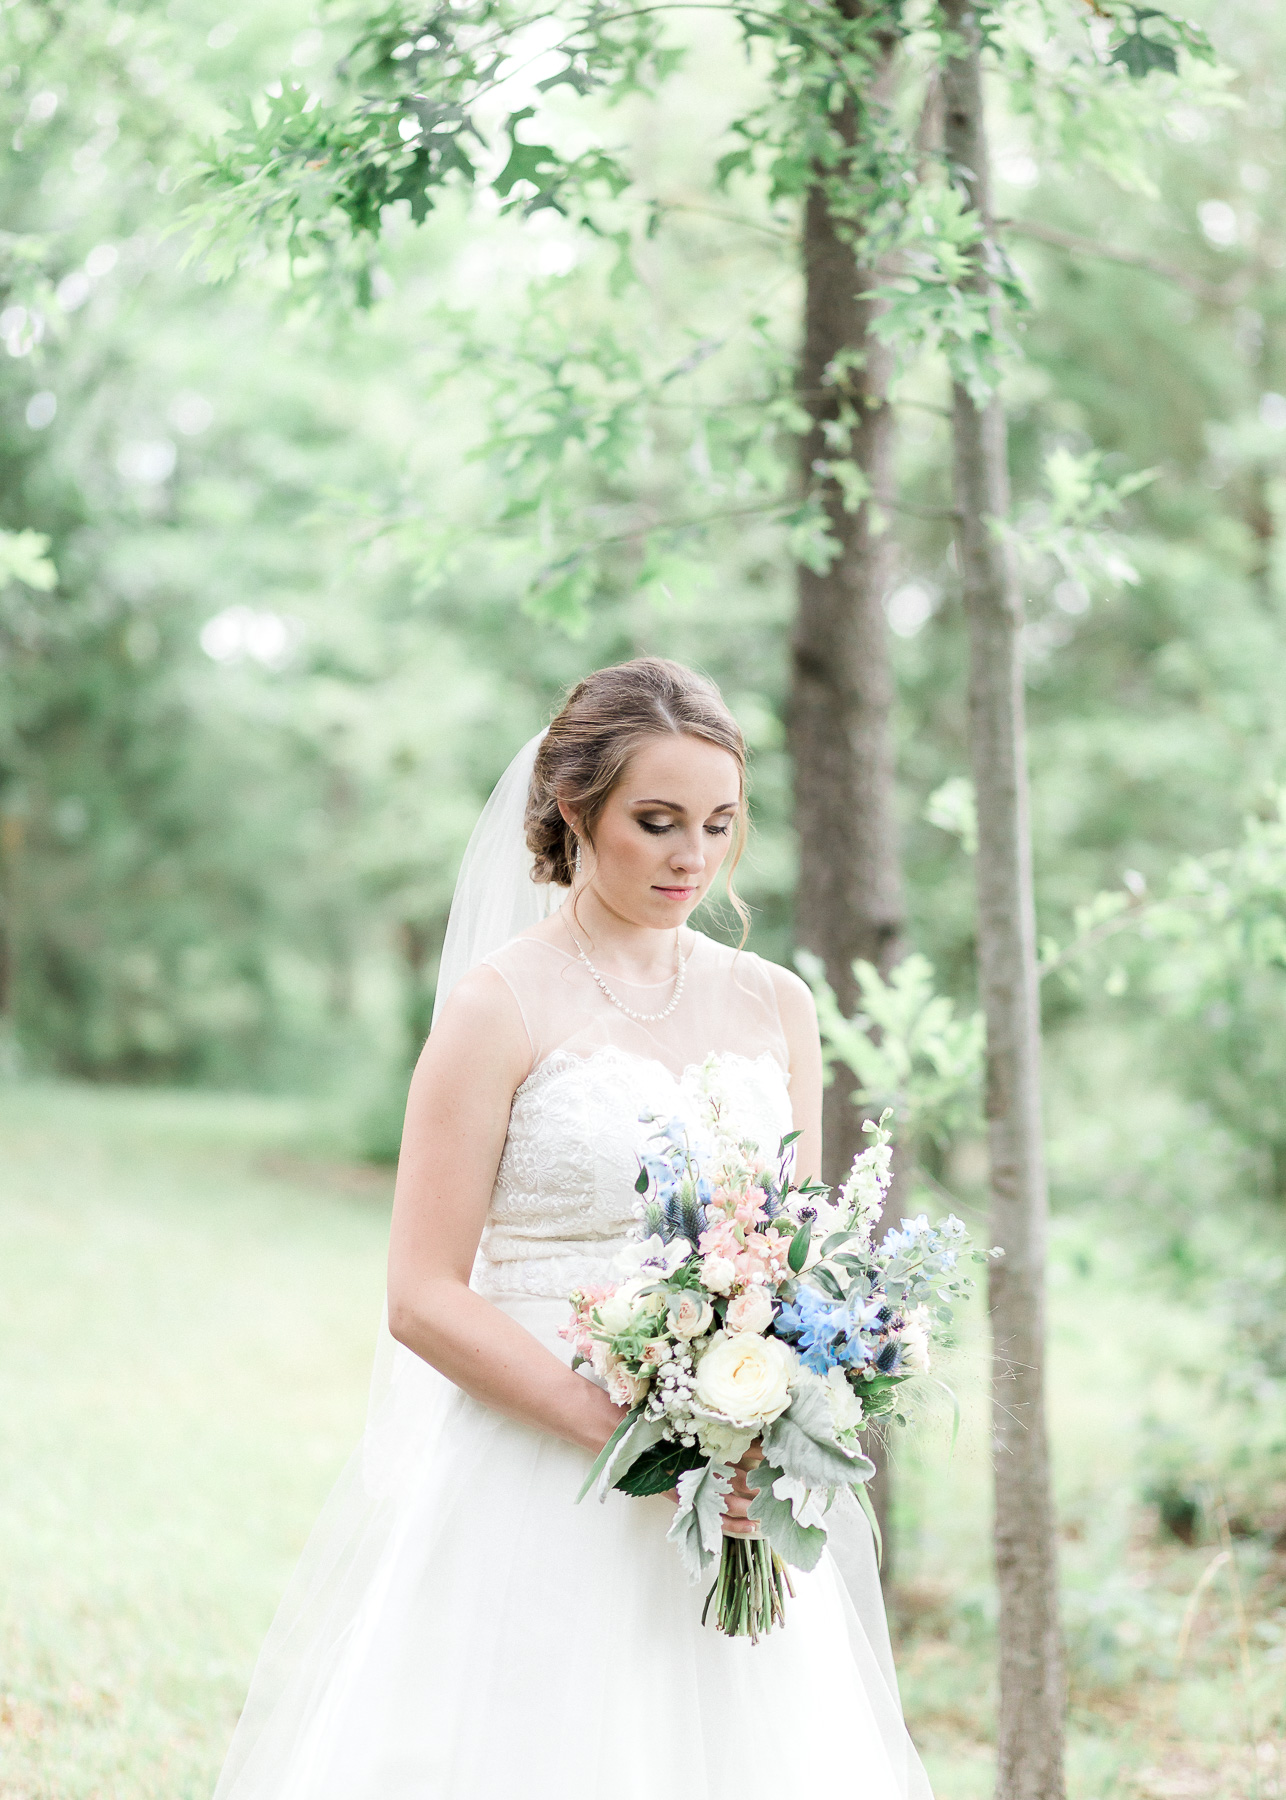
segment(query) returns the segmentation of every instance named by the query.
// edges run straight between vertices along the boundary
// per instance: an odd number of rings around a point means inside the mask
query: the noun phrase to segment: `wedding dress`
[[[902,1722],[869,1526],[854,1502],[831,1511],[829,1548],[812,1574],[793,1573],[786,1623],[755,1645],[701,1625],[704,1588],[691,1586],[666,1535],[673,1507],[665,1497],[575,1501],[591,1460],[587,1452],[488,1410],[386,1336],[366,1435],[322,1516],[264,1647],[215,1800],[564,1800],[569,1793],[632,1800],[672,1791],[690,1800],[797,1800],[827,1780],[829,1795],[865,1800],[929,1800],[928,1784]],[[566,1362],[572,1354],[559,1335],[571,1287],[604,1278],[630,1227],[644,1113],[691,1118],[712,1068],[739,1132],[774,1152],[791,1123],[787,1052],[769,972],[759,958],[694,933],[682,1001],[664,1020],[641,1024],[610,1003],[576,956],[539,937],[519,936],[485,958],[512,991],[532,1044],[532,1068],[518,1089],[471,1284]],[[613,983],[627,1006],[645,1014],[663,1007],[671,991]]]

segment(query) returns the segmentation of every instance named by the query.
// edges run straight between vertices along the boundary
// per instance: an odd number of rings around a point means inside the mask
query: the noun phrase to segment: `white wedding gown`
[[[322,1515],[262,1652],[215,1800],[642,1800],[670,1791],[692,1800],[792,1800],[824,1790],[834,1800],[929,1800],[929,1786],[902,1723],[869,1527],[855,1504],[831,1511],[829,1549],[811,1575],[794,1572],[786,1624],[755,1646],[700,1624],[705,1589],[690,1585],[665,1535],[673,1509],[664,1497],[575,1501],[590,1461],[587,1453],[486,1409],[384,1334],[366,1435]],[[533,1066],[517,1093],[472,1285],[567,1361],[571,1352],[557,1335],[571,1287],[603,1276],[631,1223],[642,1113],[690,1114],[712,1051],[739,1130],[773,1151],[791,1123],[786,1050],[770,976],[760,959],[696,934],[681,1002],[663,1022],[639,1025],[606,1000],[575,956],[523,935],[487,959],[511,987],[532,1039]],[[636,1011],[659,1011],[671,991],[617,985]]]

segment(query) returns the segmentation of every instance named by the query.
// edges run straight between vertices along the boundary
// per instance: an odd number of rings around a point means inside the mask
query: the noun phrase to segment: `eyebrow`
[[[686,813],[686,808],[679,803],[673,802],[663,799],[656,798],[637,800],[629,804],[637,806],[659,807],[679,813]],[[717,812],[736,810],[739,802],[726,802],[711,810]]]

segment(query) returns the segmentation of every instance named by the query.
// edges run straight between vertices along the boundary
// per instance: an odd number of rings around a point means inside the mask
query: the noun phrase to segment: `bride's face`
[[[686,735],[668,734],[646,739],[631,758],[594,827],[594,846],[585,845],[584,870],[598,897],[620,917],[634,924],[660,929],[679,926],[703,898],[728,853],[739,803],[740,785],[738,763],[729,752],[703,739]]]

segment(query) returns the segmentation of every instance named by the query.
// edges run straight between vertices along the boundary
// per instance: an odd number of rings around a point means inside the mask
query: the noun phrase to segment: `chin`
[[[681,896],[670,896],[654,891],[650,896],[652,909],[661,911],[668,922],[681,922],[697,905],[701,897],[699,890]]]

